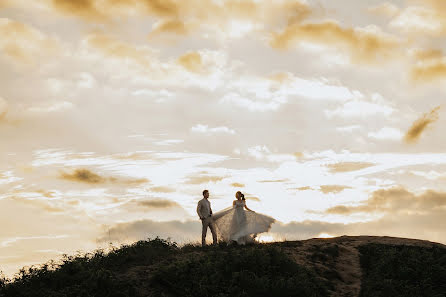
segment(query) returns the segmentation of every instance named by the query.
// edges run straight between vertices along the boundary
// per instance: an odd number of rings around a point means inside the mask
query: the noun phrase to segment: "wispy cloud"
[[[227,177],[223,176],[215,176],[203,175],[199,175],[197,176],[190,176],[185,182],[186,184],[190,184],[197,185],[209,183],[216,183],[221,181]]]
[[[6,115],[8,111],[8,103],[4,98],[0,97],[0,121],[5,118]]]
[[[5,247],[6,247],[19,241],[31,240],[42,239],[64,239],[69,237],[71,236],[67,235],[63,234],[64,235],[51,235],[31,236],[20,236],[6,239],[1,242],[0,246]]]
[[[224,134],[235,134],[235,132],[234,130],[224,126],[214,127],[212,128],[207,125],[197,124],[191,128],[191,131],[196,133],[213,134],[223,133]]]
[[[389,17],[393,17],[400,12],[400,8],[394,4],[389,2],[385,2],[368,8],[368,11],[375,14],[384,16]]]
[[[78,182],[91,184],[114,183],[124,184],[131,185],[135,185],[147,183],[150,181],[144,178],[139,179],[119,177],[105,177],[98,174],[88,169],[80,168],[81,169],[76,169],[70,173],[65,172],[61,172],[60,177],[66,180]]]
[[[403,137],[404,135],[400,129],[388,127],[384,127],[380,129],[380,130],[368,133],[368,137],[378,140],[387,140],[400,141]]]
[[[166,186],[157,186],[147,189],[151,192],[160,193],[172,193],[176,191],[176,189],[172,187]]]
[[[154,200],[150,200],[138,201],[138,204],[145,207],[152,208],[161,209],[165,209],[175,207],[180,207],[179,204],[173,201],[162,199],[152,199]]]
[[[178,58],[178,63],[189,71],[193,72],[198,73],[203,71],[203,64],[201,55],[197,52],[190,52],[183,55]]]
[[[437,80],[442,80],[446,78],[446,56],[436,57],[425,57],[419,58],[416,62],[416,64],[412,67],[411,72],[412,79],[416,82],[433,82]]]
[[[149,35],[149,39],[159,35],[167,33],[179,35],[186,35],[190,33],[192,26],[193,28],[192,24],[176,19],[170,19],[166,20],[162,20],[154,24],[152,30]]]
[[[331,214],[337,214],[346,215],[354,213],[370,213],[377,212],[382,213],[397,214],[406,213],[410,211],[426,212],[435,209],[441,208],[446,205],[446,193],[431,191],[427,191],[420,195],[416,195],[404,188],[398,187],[399,188],[384,189],[373,192],[373,193],[369,199],[357,206],[349,206],[341,205],[330,208],[326,210],[326,213]]]
[[[2,53],[16,61],[29,64],[36,64],[40,58],[56,54],[60,48],[57,40],[49,37],[44,33],[29,25],[7,18],[0,18],[0,34],[2,37],[0,40],[0,53]]]
[[[375,165],[376,164],[365,162],[338,162],[340,163],[328,164],[327,166],[333,174],[334,173],[338,173],[355,171],[370,167]]]
[[[384,33],[378,27],[354,28],[342,27],[338,22],[332,21],[317,23],[299,23],[291,24],[285,28],[282,32],[272,34],[271,46],[280,49],[286,49],[291,47],[298,42],[306,41],[340,49],[341,50],[347,50],[352,59],[358,61],[365,63],[375,63],[395,56],[397,50],[400,44],[399,40],[395,37]]]
[[[404,139],[407,143],[413,143],[417,142],[423,133],[434,123],[438,120],[439,116],[440,105],[428,113],[424,114],[422,117],[415,121],[406,133]]]
[[[138,46],[122,41],[114,36],[102,33],[89,34],[85,39],[86,44],[92,48],[97,50],[101,52],[102,54],[112,58],[120,59],[126,61],[132,61],[136,65],[143,67],[148,70],[151,64],[151,59],[153,59],[154,53],[152,49],[147,46]]]
[[[335,193],[333,194],[339,193],[345,190],[346,189],[351,189],[351,187],[343,185],[321,185],[320,187],[320,191],[325,194],[326,194]]]

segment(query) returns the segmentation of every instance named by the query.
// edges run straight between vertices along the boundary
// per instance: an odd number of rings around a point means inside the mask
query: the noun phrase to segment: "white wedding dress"
[[[239,244],[245,244],[253,241],[257,234],[269,231],[272,225],[276,220],[268,216],[251,211],[245,210],[245,202],[236,200],[233,207],[222,210],[212,215],[216,229],[220,238],[227,242],[235,241]]]

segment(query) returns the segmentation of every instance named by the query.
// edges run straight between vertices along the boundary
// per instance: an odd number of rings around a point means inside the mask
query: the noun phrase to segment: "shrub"
[[[152,277],[151,282],[158,289],[158,293],[166,292],[171,296],[204,296],[254,296],[258,297],[291,296],[328,296],[327,289],[328,285],[321,280],[312,272],[306,268],[297,264],[277,248],[263,245],[244,247],[218,247],[209,250],[200,257],[181,259],[171,262],[160,263],[160,267]]]
[[[377,244],[370,244],[358,247],[361,254],[361,265],[363,273],[362,285],[360,297],[377,296],[390,296],[394,297],[411,296],[442,297],[446,296],[446,248],[436,247],[396,246]]]

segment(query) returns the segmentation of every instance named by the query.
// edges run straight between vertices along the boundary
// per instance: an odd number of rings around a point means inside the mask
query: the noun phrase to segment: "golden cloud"
[[[106,17],[100,10],[97,6],[98,1],[90,0],[52,0],[51,3],[55,9],[59,11],[64,13],[81,17],[90,20],[105,20]]]
[[[87,169],[77,169],[72,173],[67,173],[63,172],[61,175],[62,178],[68,180],[87,183],[95,184],[99,183],[103,183],[107,180],[106,179],[91,171]]]
[[[411,70],[411,77],[413,81],[418,82],[429,82],[446,78],[446,58],[444,55],[442,50],[436,49],[414,49],[410,54],[415,60],[415,64]]]
[[[6,100],[1,97],[0,98],[0,121],[5,118],[8,111],[8,104]]]
[[[328,214],[336,214],[347,215],[352,213],[352,208],[350,207],[345,206],[341,205],[337,205],[339,206],[332,207],[326,210],[325,212]]]
[[[442,0],[410,0],[411,4],[404,9],[391,21],[390,25],[399,29],[411,35],[418,34],[422,34],[423,37],[427,34],[437,37],[442,36],[446,33],[446,3]]]
[[[160,193],[172,193],[176,191],[174,188],[165,186],[159,186],[157,187],[152,187],[148,190],[151,192]]]
[[[163,208],[161,209],[176,207],[180,207],[178,203],[169,200],[161,199],[156,199],[152,200],[138,201],[138,204],[149,208],[156,208],[158,209]]]
[[[148,179],[144,178],[135,178],[137,179],[132,178],[128,178],[118,177],[120,178],[114,177],[109,177],[108,180],[112,183],[117,183],[127,185],[138,185],[147,183],[151,182]]]
[[[25,63],[31,63],[36,62],[38,58],[46,55],[50,56],[56,52],[58,48],[58,42],[48,37],[37,29],[22,23],[6,18],[0,18],[0,52],[13,59]]]
[[[8,6],[11,4],[9,0],[0,0],[0,9]]]
[[[325,194],[332,193],[338,193],[344,191],[345,189],[349,189],[352,187],[340,185],[321,185],[320,187],[320,191]]]
[[[201,72],[203,69],[203,64],[202,59],[200,53],[196,52],[190,52],[183,55],[178,58],[178,63],[185,68],[191,72]]]
[[[54,191],[48,191],[40,189],[38,190],[36,190],[36,192],[41,194],[43,196],[47,198],[54,198],[54,193],[55,195]]]
[[[147,47],[143,46],[138,47],[121,41],[111,36],[103,34],[90,34],[86,39],[88,45],[100,51],[105,55],[110,57],[133,61],[135,63],[145,67],[149,67],[151,63],[150,64],[150,59],[154,53]]]
[[[61,172],[60,178],[72,181],[85,183],[92,184],[97,184],[110,182],[111,183],[116,183],[130,185],[135,185],[147,183],[150,181],[144,178],[138,179],[127,178],[119,177],[120,178],[114,177],[104,177],[97,174],[88,169],[76,169],[71,173]]]
[[[414,49],[416,50],[412,50],[412,56],[414,56],[417,60],[426,61],[430,61],[442,58],[443,57],[443,53],[442,50],[436,49]]]
[[[152,13],[158,16],[162,16],[167,17],[177,16],[180,12],[180,10],[184,10],[186,8],[185,5],[187,4],[182,2],[184,1],[172,0],[141,0],[143,1],[138,1],[145,5],[148,12]],[[131,2],[136,2],[134,1],[128,1]]]
[[[237,182],[231,184],[232,187],[242,188],[245,187],[245,184],[239,183],[235,183]]]
[[[226,0],[218,2],[210,0],[192,0],[188,1],[176,0],[47,0],[47,3],[56,10],[64,14],[75,15],[89,21],[104,21],[104,18],[110,18],[118,16],[137,14],[149,15],[164,18],[176,19],[183,18],[194,18],[204,20],[226,19],[229,17],[240,19],[257,19],[293,22],[304,18],[309,15],[311,11],[307,4],[293,0],[278,1],[230,0]]]
[[[428,113],[424,114],[421,118],[415,121],[410,128],[406,133],[404,139],[406,143],[413,143],[417,141],[418,141],[424,131],[435,122],[438,120],[439,116],[440,105]]]
[[[302,191],[312,190],[313,189],[309,186],[305,186],[303,187],[295,188],[295,190]]]
[[[338,173],[355,171],[370,167],[376,165],[372,163],[362,162],[338,162],[340,163],[330,164],[326,166],[330,169],[331,173]]]
[[[375,28],[373,30],[358,28],[344,28],[334,21],[327,21],[322,23],[297,23],[289,25],[281,33],[273,33],[272,38],[270,43],[272,47],[279,49],[286,49],[301,41],[311,42],[348,51],[353,60],[371,63],[383,59],[395,56],[395,51],[399,46],[399,41],[394,37],[383,33]]]
[[[150,16],[160,19],[149,37],[159,33],[187,34],[192,29],[212,30],[226,33],[233,30],[233,21],[247,25],[247,30],[243,34],[262,28],[274,27],[283,23],[292,24],[307,18],[312,12],[309,6],[305,3],[294,0],[273,1],[239,0],[225,0],[221,1],[205,0],[191,0],[187,1],[179,0],[45,0],[50,8],[65,15],[76,16],[88,22],[107,23],[126,17],[141,16]],[[241,34],[238,28],[236,36]]]
[[[275,180],[261,180],[257,182],[264,183],[281,183],[289,181],[288,179],[279,179]]]
[[[149,236],[154,238],[157,236],[164,238],[170,237],[171,238],[185,239],[189,240],[196,239],[197,235],[197,231],[200,226],[198,221],[174,221],[158,222],[150,220],[138,220],[138,221],[119,223],[115,225],[104,233],[98,240],[100,242],[121,241],[123,237],[132,240],[138,240],[146,238]]]
[[[150,15],[162,17],[175,17],[179,15],[180,9],[183,10],[188,6],[182,1],[174,0],[46,0],[47,4],[56,11],[66,15],[75,16],[90,22],[109,22],[115,17],[129,16],[134,15]]]
[[[295,159],[298,159],[305,157],[303,156],[305,155],[301,152],[296,152],[292,154],[297,158]]]
[[[192,184],[197,185],[201,184],[210,183],[210,182],[214,183],[218,182],[222,180],[227,177],[215,176],[191,176],[193,177],[189,177],[186,181],[187,184]]]
[[[400,10],[399,7],[391,3],[387,2],[374,6],[369,8],[368,7],[368,11],[375,14],[380,15],[386,16],[388,17],[392,17],[399,13]]]
[[[401,187],[397,188],[387,189],[380,190],[373,192],[370,198],[358,206],[347,206],[341,205],[330,208],[326,210],[326,213],[333,214],[347,215],[353,213],[357,213],[361,212],[366,213],[371,213],[376,212],[394,214],[404,214],[415,211],[423,213],[446,207],[446,193],[429,190],[418,196]]]
[[[261,200],[261,199],[255,196],[250,196],[250,194],[245,194],[245,198],[248,200],[257,201],[255,202],[260,202]]]
[[[434,9],[434,10],[442,16],[445,16],[446,8],[446,3],[442,0],[411,0],[422,5],[427,5]]]
[[[418,81],[424,82],[431,81],[439,79],[446,79],[446,59],[435,59],[437,60],[432,60],[428,62],[419,63],[413,67],[411,72],[413,80]]]
[[[179,35],[187,35],[190,31],[191,25],[177,19],[171,19],[167,20],[163,20],[156,24],[151,32],[150,31],[149,37],[150,37],[163,33],[169,33]]]
[[[26,199],[15,197],[14,196],[10,199],[21,204],[28,205],[26,206],[36,207],[44,210],[51,213],[59,213],[64,211],[64,209],[59,207],[54,206],[49,203],[46,201],[38,199]]]

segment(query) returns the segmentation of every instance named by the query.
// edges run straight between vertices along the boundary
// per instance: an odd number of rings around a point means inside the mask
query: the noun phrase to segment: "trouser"
[[[213,243],[216,244],[217,242],[217,236],[215,228],[212,217],[208,217],[202,220],[202,246],[205,246],[206,244],[206,240],[207,230],[208,226],[211,231],[213,239]]]

